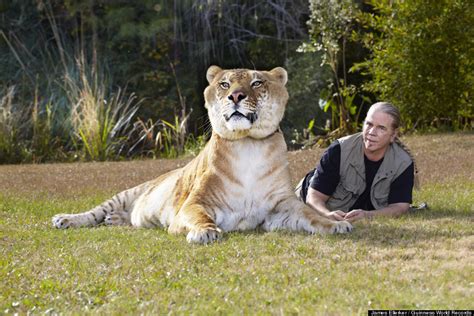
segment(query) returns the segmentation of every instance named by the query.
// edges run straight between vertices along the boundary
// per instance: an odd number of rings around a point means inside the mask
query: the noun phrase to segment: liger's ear
[[[218,73],[219,74],[222,70],[223,69],[217,66],[213,65],[208,68],[206,76],[207,79],[209,84],[211,84],[214,79]]]
[[[271,74],[277,78],[281,83],[282,85],[286,85],[288,78],[287,72],[284,68],[280,67],[276,67],[270,71],[270,75]]]

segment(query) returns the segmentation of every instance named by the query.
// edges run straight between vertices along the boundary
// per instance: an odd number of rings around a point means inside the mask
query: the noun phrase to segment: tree
[[[352,120],[352,116],[356,114],[357,107],[353,105],[353,100],[355,93],[355,87],[349,84],[347,79],[346,50],[347,43],[350,39],[353,28],[355,24],[355,18],[358,11],[355,3],[351,0],[310,0],[310,8],[311,14],[308,23],[310,37],[310,41],[301,46],[301,50],[307,52],[314,52],[318,51],[323,52],[322,59],[322,65],[326,65],[330,67],[333,75],[333,79],[329,87],[327,98],[327,107],[331,107],[333,118],[333,129],[338,126],[341,134],[345,134],[353,131]],[[334,120],[337,117],[339,118],[339,123]]]
[[[212,63],[228,68],[240,67],[244,68],[268,69],[288,63],[296,73],[301,66],[306,71],[308,64],[291,59],[296,48],[307,35],[305,24],[308,14],[308,0],[172,0],[146,0],[124,1],[92,0],[36,0],[32,1],[5,1],[0,4],[0,64],[3,70],[0,74],[0,100],[15,100],[13,108],[31,118],[11,139],[10,144],[26,144],[24,149],[16,151],[11,155],[21,156],[24,151],[29,156],[14,158],[18,161],[27,161],[41,151],[29,148],[32,143],[43,144],[42,148],[51,149],[52,155],[34,161],[53,159],[75,149],[71,125],[71,91],[77,88],[86,88],[83,78],[92,86],[101,88],[108,101],[117,90],[133,92],[140,100],[144,99],[137,114],[137,130],[142,125],[146,135],[157,126],[168,126],[159,122],[174,122],[183,131],[198,134],[203,133],[208,125],[203,104],[203,90],[206,84],[205,71]],[[144,136],[140,131],[127,137],[127,141],[134,142],[134,135]],[[308,71],[308,76],[299,76],[302,80],[316,77]],[[303,88],[297,102],[305,99]],[[4,98],[9,90],[15,97]],[[181,133],[179,144],[184,145]],[[304,103],[298,103],[299,108],[304,108]],[[311,87],[319,87],[318,81]]]
[[[368,91],[379,94],[384,100],[390,101],[399,107],[408,127],[419,127],[433,125],[437,127],[448,124],[454,127],[469,127],[474,117],[473,102],[472,98],[474,91],[474,27],[474,8],[471,1],[463,0],[420,1],[416,0],[394,1],[369,1],[375,13],[361,15],[361,20],[365,25],[367,32],[361,35],[362,41],[371,52],[370,58],[356,67],[371,76],[371,80],[363,87]]]

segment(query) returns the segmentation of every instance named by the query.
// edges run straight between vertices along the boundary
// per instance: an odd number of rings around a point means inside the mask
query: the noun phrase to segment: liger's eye
[[[260,87],[263,83],[262,81],[258,80],[255,81],[251,84],[252,88],[256,88]]]
[[[219,83],[219,84],[221,88],[226,90],[230,88],[230,84],[226,82],[223,82]]]

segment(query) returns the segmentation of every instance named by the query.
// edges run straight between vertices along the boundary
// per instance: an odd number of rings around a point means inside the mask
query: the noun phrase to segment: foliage
[[[356,67],[372,77],[364,86],[367,91],[380,94],[383,99],[394,103],[401,109],[403,117],[409,128],[430,126],[439,127],[446,123],[455,128],[471,127],[474,116],[473,102],[474,86],[474,60],[473,56],[474,20],[474,8],[471,2],[463,0],[423,1],[409,0],[405,1],[369,1],[375,12],[361,15],[360,19],[365,25],[367,31],[359,36],[371,53],[370,58]]]
[[[30,32],[44,39],[49,31],[53,34],[52,40],[29,46],[10,33],[10,38],[2,34],[16,60],[21,66],[17,76],[23,76],[36,87],[27,91],[25,84],[21,84],[19,89],[15,90],[17,103],[15,117],[22,124],[11,124],[10,141],[21,149],[1,156],[0,161],[21,162],[38,162],[50,160],[65,160],[72,156],[71,151],[82,151],[85,159],[100,160],[116,157],[120,150],[119,139],[138,108],[138,104],[130,106],[136,97],[132,95],[126,100],[120,88],[113,94],[105,71],[105,60],[100,60],[95,47],[86,47],[85,43],[71,43],[69,36],[63,32],[55,18],[51,5],[48,1],[37,13],[44,14],[48,23]],[[26,32],[22,35],[25,42],[31,40]],[[19,102],[32,102],[23,105]],[[66,150],[70,154],[63,154]]]
[[[14,162],[15,157],[20,154],[22,154],[17,152],[22,150],[19,144],[19,127],[22,121],[21,112],[15,111],[13,110],[14,87],[9,87],[8,90],[4,92],[0,100],[0,156],[4,162]]]
[[[212,63],[228,68],[241,67],[265,69],[286,65],[290,79],[288,86],[290,98],[286,116],[281,125],[287,139],[322,133],[338,128],[343,134],[358,128],[358,121],[370,100],[362,95],[361,72],[371,76],[363,78],[365,91],[372,98],[390,101],[400,107],[409,127],[441,126],[446,123],[455,128],[472,128],[473,106],[472,7],[464,0],[442,0],[433,5],[425,1],[373,1],[366,4],[359,0],[264,0],[175,1],[155,0],[120,1],[37,0],[32,1],[3,1],[0,6],[0,87],[3,110],[0,163],[37,162],[74,159],[78,152],[81,159],[108,159],[143,155],[164,156],[185,153],[188,139],[204,139],[208,123],[203,103],[206,70]],[[129,116],[133,111],[113,114],[114,110],[100,105],[101,99],[126,105],[131,99],[124,93],[129,90],[141,104],[135,115],[141,120]],[[108,117],[123,115],[129,119],[113,141],[108,135],[114,130]],[[78,118],[88,116],[97,123],[94,133],[79,127]],[[140,139],[152,125],[159,141],[143,143]],[[81,71],[86,73],[90,89],[81,80]],[[356,31],[366,50],[353,40]],[[87,107],[85,95],[93,111],[78,113]],[[176,132],[176,117],[184,125]],[[309,55],[295,52],[300,45]],[[332,114],[330,127],[326,128],[328,114]],[[310,42],[301,45],[310,32]],[[354,63],[365,59],[364,63],[354,67]],[[367,28],[362,31],[358,30],[361,24]],[[121,93],[121,101],[113,99]],[[143,133],[133,129],[146,128]]]
[[[7,163],[30,162],[42,162],[50,160],[64,159],[62,150],[58,137],[54,136],[53,128],[56,118],[52,104],[45,104],[45,111],[41,111],[39,102],[36,102],[28,107],[19,106],[16,97],[16,89],[12,86],[5,91],[0,101],[0,162]]]
[[[347,79],[346,56],[346,50],[347,42],[350,38],[355,22],[355,18],[358,11],[356,4],[351,0],[310,0],[310,8],[311,14],[308,23],[310,38],[310,42],[302,45],[299,50],[310,53],[317,51],[322,52],[322,61],[321,65],[326,65],[330,67],[333,77],[325,97],[327,101],[333,117],[333,128],[339,127],[343,133],[348,133],[353,131],[356,126],[352,124],[355,112],[353,101],[355,95],[356,89],[354,85],[350,85]],[[339,120],[336,124],[335,120],[336,116]],[[342,72],[342,78],[338,73]]]
[[[81,159],[102,159],[116,157],[108,148],[124,148],[119,151],[135,155],[148,155],[149,151],[139,152],[140,145],[129,151],[138,139],[122,141],[122,146],[106,140],[106,132],[98,130],[100,124],[96,124],[96,132],[86,131],[77,118],[89,116],[96,123],[102,117],[102,129],[112,129],[106,124],[107,109],[98,103],[102,98],[110,103],[112,96],[126,87],[142,102],[136,114],[145,121],[159,122],[160,130],[166,128],[164,122],[174,122],[176,116],[185,123],[180,132],[169,134],[181,138],[172,141],[178,148],[161,153],[157,146],[152,150],[157,156],[186,152],[182,149],[188,139],[200,139],[207,124],[202,92],[206,84],[204,74],[210,63],[228,67],[245,67],[267,69],[284,64],[306,33],[304,23],[308,10],[306,0],[229,1],[158,1],[142,0],[130,2],[61,0],[40,0],[33,3],[19,1],[3,2],[0,8],[0,62],[2,69],[0,76],[0,88],[5,91],[14,85],[15,111],[28,118],[23,129],[15,131],[15,139],[11,133],[8,142],[16,146],[8,161],[12,162],[68,160],[79,150]],[[81,80],[81,71],[87,73],[90,89]],[[96,107],[94,111],[79,113],[83,109]],[[0,162],[7,162],[6,154],[0,157]],[[81,67],[76,64],[81,60],[85,61]],[[101,87],[92,87],[99,82]]]
[[[62,155],[64,160],[64,154],[61,150],[61,141],[59,137],[54,134],[54,125],[57,120],[54,105],[50,103],[45,104],[44,111],[40,112],[38,103],[34,103],[31,115],[32,134],[31,139],[31,162],[41,162],[49,160],[60,160]]]
[[[290,143],[300,144],[306,139],[309,132],[319,134],[325,132],[323,128],[330,117],[321,109],[319,96],[322,90],[324,90],[331,75],[327,68],[320,68],[321,58],[317,53],[309,54],[297,53],[288,59],[285,65],[288,72],[288,79],[287,88],[290,94],[290,98],[288,102],[284,119],[283,130],[286,135],[293,133],[293,135]],[[308,122],[313,121],[313,125],[308,129]]]
[[[70,122],[72,129],[72,141],[76,150],[82,153],[83,157],[92,160],[104,160],[117,157],[121,153],[125,137],[132,125],[132,120],[140,105],[141,101],[136,102],[136,97],[133,93],[126,97],[120,87],[114,92],[104,85],[107,81],[96,65],[91,65],[86,61],[83,52],[76,61],[76,67],[68,70],[65,74],[64,90],[71,105],[70,114]]]
[[[145,99],[139,113],[141,117],[151,118],[155,121],[162,119],[172,122],[180,102],[177,94],[173,71],[179,77],[183,87],[182,93],[193,107],[193,114],[189,119],[189,124],[195,128],[204,112],[202,93],[203,88],[206,83],[204,74],[210,64],[217,64],[223,67],[245,67],[267,69],[284,64],[285,60],[298,44],[298,40],[306,35],[304,19],[308,9],[306,1],[273,0],[259,1],[252,0],[238,1],[229,0],[221,1],[192,0],[176,1],[157,1],[143,0],[131,2],[114,2],[99,0],[87,2],[72,0],[65,2],[65,7],[70,15],[61,23],[66,25],[77,20],[81,23],[73,37],[82,37],[96,43],[97,52],[106,57],[114,67],[109,69],[112,80],[120,86],[126,85],[141,98]]]
[[[183,121],[180,117],[175,116],[173,123],[164,120],[160,120],[155,122],[150,118],[145,122],[139,118],[135,123],[133,129],[129,132],[128,139],[132,140],[128,145],[128,149],[127,156],[133,156],[136,151],[148,156],[155,158],[176,158],[183,155],[197,155],[205,145],[208,139],[207,132],[197,137],[192,134],[188,134],[185,129],[187,117]]]
[[[75,137],[73,141],[75,145],[88,159],[95,160],[106,160],[117,156],[120,154],[124,141],[124,137],[139,106],[139,102],[135,102],[136,97],[132,94],[127,98],[120,89],[108,98],[105,95],[104,87],[100,85],[96,87],[92,88],[84,75],[81,79],[82,87],[73,86],[78,90],[74,100],[73,106],[71,112],[71,121]],[[72,85],[77,84],[73,81]]]

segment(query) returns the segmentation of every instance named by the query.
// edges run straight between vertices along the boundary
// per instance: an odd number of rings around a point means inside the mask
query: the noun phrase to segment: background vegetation
[[[140,0],[136,1],[16,0],[0,2],[0,163],[120,159],[137,156],[170,157],[196,152],[206,142],[208,125],[203,105],[202,91],[206,85],[205,72],[209,65],[269,69],[276,66],[286,66],[290,77],[288,87],[291,97],[282,127],[290,145],[294,147],[312,143],[315,135],[341,135],[358,129],[361,118],[370,104],[381,99],[390,101],[401,108],[408,130],[472,129],[473,110],[474,10],[468,0],[418,1],[283,0],[249,1],[208,0],[190,1]]]

